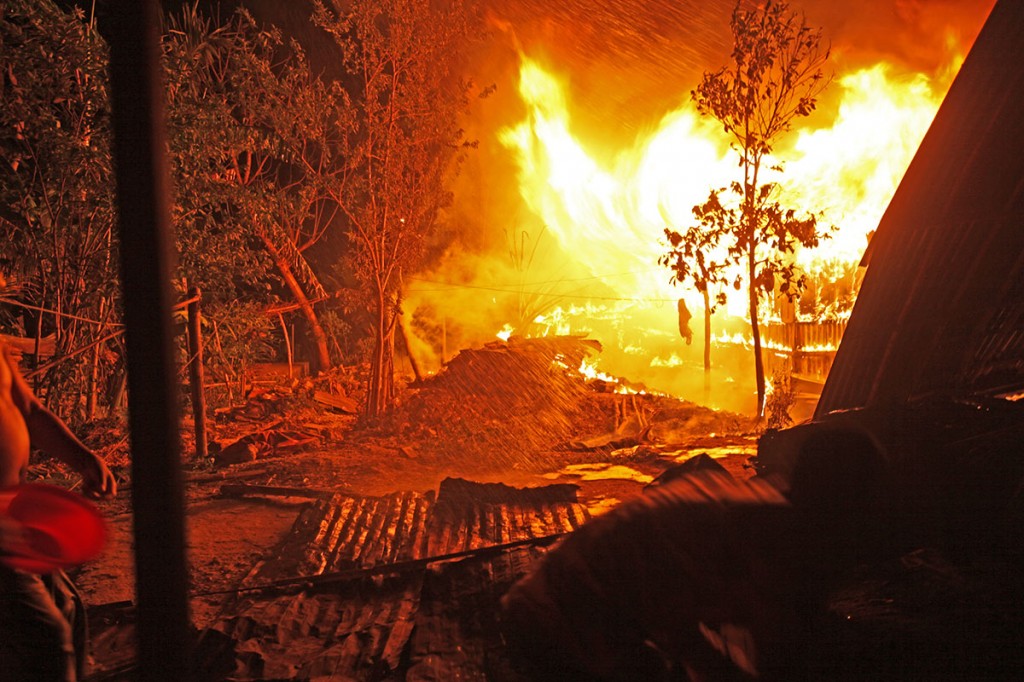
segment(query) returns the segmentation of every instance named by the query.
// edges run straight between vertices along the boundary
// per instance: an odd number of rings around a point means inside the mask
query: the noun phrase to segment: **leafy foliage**
[[[428,233],[452,198],[444,180],[458,162],[464,139],[458,121],[467,101],[467,83],[459,77],[460,58],[470,29],[469,17],[461,2],[438,3],[427,0],[383,0],[371,3],[317,2],[314,18],[318,26],[327,31],[341,48],[354,115],[347,131],[348,160],[343,177],[334,190],[348,220],[351,236],[348,263],[365,292],[374,315],[375,337],[366,410],[369,417],[377,417],[392,408],[394,397],[393,361],[394,335],[401,313],[403,275],[421,263]]]
[[[75,422],[94,409],[98,384],[120,363],[110,353],[117,347],[95,346],[91,352],[71,355],[73,351],[111,332],[118,301],[115,211],[113,191],[106,46],[92,24],[85,22],[80,12],[65,13],[48,0],[9,0],[0,13],[0,169],[0,265],[19,286],[20,331],[29,335],[55,335],[57,360],[47,372],[34,379],[52,409]]]
[[[804,284],[792,257],[798,247],[814,247],[823,235],[815,215],[802,215],[778,202],[779,183],[764,180],[765,166],[779,137],[791,128],[793,120],[809,115],[816,107],[817,97],[830,81],[823,72],[830,52],[821,46],[821,31],[809,29],[803,16],[789,11],[787,2],[769,0],[760,8],[745,10],[738,1],[731,18],[733,40],[732,65],[706,74],[692,95],[700,112],[718,120],[732,140],[732,146],[739,156],[743,179],[713,191],[707,203],[694,209],[702,225],[712,225],[725,240],[730,260],[742,267],[746,279],[753,338],[759,415],[764,415],[766,390],[758,317],[761,297],[777,289],[784,295],[795,296]],[[777,165],[770,170],[782,171]]]
[[[208,341],[205,347],[206,367],[215,386],[224,385],[225,395],[230,402],[235,385],[242,390],[244,378],[254,358],[273,357],[275,346],[279,345],[272,318],[265,315],[258,304],[235,301],[218,306],[213,315],[204,315],[202,333]]]
[[[183,276],[203,290],[215,305],[235,300],[240,295],[266,299],[268,291],[287,290],[305,316],[314,337],[321,369],[330,364],[326,336],[313,305],[328,298],[314,264],[305,255],[328,231],[338,208],[327,192],[340,153],[341,133],[347,111],[345,93],[316,79],[297,43],[285,44],[277,30],[259,28],[251,16],[242,10],[223,25],[216,25],[193,7],[171,17],[164,44],[170,130],[178,196],[175,206]]]
[[[427,236],[450,199],[444,180],[457,164],[464,141],[458,122],[468,85],[459,77],[461,47],[471,24],[461,3],[387,2],[319,5],[315,20],[336,40],[346,70],[343,80],[334,84],[315,75],[300,48],[242,11],[223,22],[203,16],[194,4],[166,20],[163,43],[170,154],[176,193],[172,209],[180,259],[175,285],[202,288],[205,313],[222,339],[210,362],[215,375],[229,378],[227,366],[266,341],[272,321],[252,318],[269,303],[287,296],[304,315],[322,366],[330,363],[329,351],[356,352],[359,341],[328,339],[328,330],[360,336],[363,326],[329,313],[323,326],[317,306],[330,296],[321,279],[329,268],[311,256],[313,247],[334,229],[350,230],[348,270],[354,273],[376,322],[369,412],[378,413],[392,400],[392,338],[401,310],[403,273],[419,264]],[[64,14],[49,0],[10,0],[0,16],[0,83],[5,105],[0,114],[0,216],[3,244],[1,267],[13,275],[22,298],[48,313],[16,319],[27,332],[57,333],[59,355],[114,326],[119,316],[105,44],[79,13]],[[76,386],[95,385],[121,369],[119,347],[114,339],[47,373],[51,393],[73,410],[86,401]]]
[[[664,230],[670,250],[658,261],[672,270],[671,282],[683,285],[689,283],[704,297],[704,368],[706,373],[710,372],[711,317],[717,305],[725,305],[727,298],[724,286],[730,261],[722,250],[722,244],[729,232],[728,215],[720,205],[718,194],[711,192],[707,202],[692,209],[697,222],[681,233],[669,227]]]
[[[766,405],[767,429],[781,429],[793,424],[793,419],[789,412],[796,402],[796,393],[792,383],[791,369],[787,366],[774,372],[772,380],[772,390],[767,397]]]

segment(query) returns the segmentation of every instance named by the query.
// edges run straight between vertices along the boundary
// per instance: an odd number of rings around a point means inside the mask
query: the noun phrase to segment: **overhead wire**
[[[436,293],[448,291],[453,288],[489,291],[500,293],[525,294],[563,299],[584,297],[591,300],[634,302],[675,303],[678,298],[634,297],[627,297],[587,295],[578,292],[570,293],[561,293],[524,289],[523,287],[552,284],[600,280],[616,277],[646,274],[652,271],[643,271],[606,275],[599,275],[581,278],[531,282],[521,285],[508,285],[490,286],[447,282],[421,277],[409,277],[408,279],[441,286],[446,288],[431,289],[423,288],[410,289],[408,293]]]

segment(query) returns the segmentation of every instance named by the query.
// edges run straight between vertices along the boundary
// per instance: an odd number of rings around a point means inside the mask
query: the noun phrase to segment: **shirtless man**
[[[43,576],[22,572],[0,564],[0,681],[74,681],[82,676],[84,667],[85,623],[80,601],[70,581],[60,572]],[[74,436],[65,423],[44,406],[31,390],[20,372],[8,346],[0,338],[0,488],[25,482],[31,447],[36,447],[62,460],[82,475],[84,494],[96,498],[116,495],[116,481],[104,462]],[[0,290],[7,283],[0,274]],[[0,533],[0,551],[4,550]]]

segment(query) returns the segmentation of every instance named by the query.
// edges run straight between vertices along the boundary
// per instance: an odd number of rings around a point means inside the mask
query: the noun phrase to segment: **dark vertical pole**
[[[201,461],[205,461],[208,455],[206,408],[204,387],[205,381],[203,359],[204,355],[201,328],[201,290],[197,287],[193,287],[189,294],[190,302],[187,309],[188,324],[189,362],[189,367],[191,391],[191,399],[194,421],[194,429],[196,444],[196,457]],[[291,357],[289,353],[289,362]]]
[[[180,442],[171,320],[173,256],[169,222],[169,179],[164,147],[163,110],[158,43],[160,12],[157,0],[115,0],[111,4],[111,72],[116,176],[117,180],[126,331],[130,427],[131,431],[139,680],[189,680],[189,624]]]

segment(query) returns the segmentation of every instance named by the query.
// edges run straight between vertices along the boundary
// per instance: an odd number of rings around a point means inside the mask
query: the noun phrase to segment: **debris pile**
[[[531,339],[513,337],[507,342],[492,342],[480,348],[463,350],[448,363],[442,372],[412,386],[417,389],[393,414],[389,426],[396,434],[438,457],[501,467],[529,464],[542,452],[558,448],[579,435],[582,427],[587,433],[610,429],[609,416],[591,399],[596,391],[576,370],[584,359],[601,348],[599,342],[576,336],[563,336]]]

